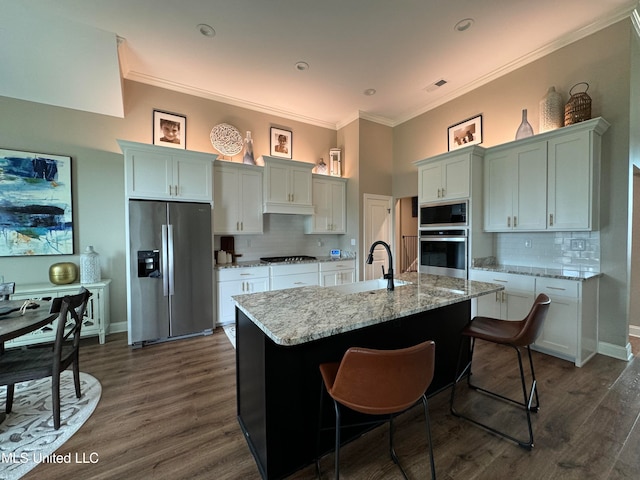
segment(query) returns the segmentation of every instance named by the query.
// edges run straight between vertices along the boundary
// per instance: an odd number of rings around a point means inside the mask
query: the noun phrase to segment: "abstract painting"
[[[73,228],[71,174],[71,157],[0,149],[0,256],[55,255],[73,254]]]

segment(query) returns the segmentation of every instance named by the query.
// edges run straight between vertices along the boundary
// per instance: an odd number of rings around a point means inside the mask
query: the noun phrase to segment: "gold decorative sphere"
[[[63,285],[72,283],[77,280],[78,274],[78,268],[76,264],[72,262],[62,262],[51,265],[49,269],[49,278],[50,282],[56,285]]]

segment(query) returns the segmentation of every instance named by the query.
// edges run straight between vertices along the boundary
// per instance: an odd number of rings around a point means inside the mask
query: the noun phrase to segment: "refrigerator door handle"
[[[173,225],[169,223],[168,228],[168,243],[167,247],[168,255],[168,277],[169,295],[175,295],[174,268],[174,235]]]
[[[169,278],[168,274],[169,270],[168,247],[168,228],[166,224],[163,224],[162,227],[162,275],[161,273],[163,288],[163,294],[165,297],[169,295]]]

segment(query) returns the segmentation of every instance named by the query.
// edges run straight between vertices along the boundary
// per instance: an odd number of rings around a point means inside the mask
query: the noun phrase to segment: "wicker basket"
[[[586,82],[582,82],[573,86],[570,90],[570,98],[565,107],[565,113],[564,122],[565,126],[591,119],[591,99],[587,93],[589,86]],[[584,92],[573,93],[573,89],[580,85],[586,86]]]

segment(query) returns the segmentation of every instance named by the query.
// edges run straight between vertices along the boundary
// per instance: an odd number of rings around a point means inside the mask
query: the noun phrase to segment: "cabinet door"
[[[212,166],[210,162],[174,156],[173,169],[174,196],[181,200],[211,202],[212,200]]]
[[[485,158],[485,185],[484,228],[487,231],[503,231],[512,229],[512,200],[514,185],[514,169],[511,157],[508,151],[488,152]]]
[[[312,191],[314,209],[314,213],[310,220],[312,224],[311,232],[316,233],[328,233],[330,229],[330,225],[332,221],[332,209],[331,194],[332,196],[331,186],[329,182],[323,179],[314,179],[312,183],[313,193]]]
[[[214,233],[219,234],[236,234],[239,220],[238,183],[238,172],[236,169],[224,167],[216,167],[214,177],[214,208],[213,219]],[[261,205],[258,202],[258,209]]]
[[[135,198],[170,199],[173,192],[173,165],[172,156],[156,152],[138,151],[131,151],[127,160],[127,173],[126,177],[127,183],[127,196]]]
[[[262,173],[254,171],[239,171],[239,195],[238,202],[240,226],[240,233],[249,234],[259,234],[263,233],[262,193],[263,185]]]
[[[292,203],[303,205],[312,205],[312,176],[311,169],[298,167],[290,167],[290,192],[292,196],[291,199]]]
[[[235,302],[232,297],[232,296],[244,293],[243,291],[244,281],[236,281],[218,282],[218,315],[217,324],[227,324],[235,322]]]
[[[578,330],[577,326],[578,320],[578,304],[577,299],[573,298],[558,296],[552,296],[549,308],[542,331],[535,344],[545,350],[559,354],[566,358],[575,359],[577,351],[577,346]]]
[[[443,185],[442,196],[446,199],[456,199],[469,197],[470,193],[470,159],[469,154],[465,154],[458,157],[447,160],[443,166]]]
[[[267,163],[265,167],[264,175],[266,180],[264,193],[266,202],[289,203],[290,199],[289,181],[289,171],[288,167],[277,163]]]
[[[547,200],[546,196],[547,174],[547,142],[543,141],[527,145],[513,150],[513,160],[515,164],[517,178],[514,199],[512,226],[514,230],[534,231],[546,229]]]
[[[421,166],[419,169],[419,202],[421,203],[441,200],[442,188],[442,165],[439,161],[432,164]]]
[[[586,131],[550,140],[548,146],[548,229],[553,230],[592,230],[592,217],[593,165],[589,138],[590,132]]]
[[[517,321],[524,319],[530,311],[534,301],[534,294],[533,290],[529,291],[510,290],[505,291],[502,314],[503,319]]]
[[[344,182],[340,181],[341,182],[331,182],[330,185],[330,196],[329,196],[331,216],[330,217],[330,229],[332,233],[346,233],[346,186]]]
[[[477,297],[476,304],[476,315],[493,318],[502,318],[501,311],[501,300],[502,292],[501,291],[490,294],[484,295]]]

